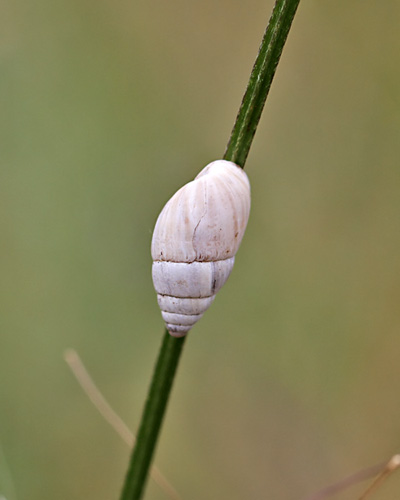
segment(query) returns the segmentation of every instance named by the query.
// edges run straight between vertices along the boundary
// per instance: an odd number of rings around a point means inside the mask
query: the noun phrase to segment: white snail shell
[[[158,296],[158,301],[167,329],[172,336],[183,337],[200,318],[213,301],[217,292],[227,280],[233,267],[235,256],[244,234],[250,211],[250,184],[244,170],[231,162],[223,160],[217,160],[206,166],[195,179],[178,190],[166,204],[158,217],[153,234],[151,249],[153,261],[152,273],[154,286]]]

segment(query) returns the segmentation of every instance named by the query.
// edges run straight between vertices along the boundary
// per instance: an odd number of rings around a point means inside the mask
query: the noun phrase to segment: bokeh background
[[[1,2],[0,31],[1,224],[0,495],[8,500],[108,500],[118,498],[130,451],[84,396],[63,358],[64,349],[75,347],[109,402],[135,432],[163,332],[163,328],[150,277],[151,261],[149,251],[152,228],[162,206],[178,187],[192,179],[203,166],[223,154],[272,6],[273,1],[171,1],[8,0]],[[400,233],[400,105],[399,32],[400,4],[395,0],[363,2],[302,0],[245,168],[252,183],[252,215],[232,276],[214,304],[188,337],[155,459],[184,500],[303,499],[319,489],[359,469],[389,458],[400,449]],[[400,472],[384,485],[375,497],[386,500],[400,497]],[[147,500],[165,500],[167,496],[150,480],[146,494]],[[361,484],[336,498],[355,499]]]

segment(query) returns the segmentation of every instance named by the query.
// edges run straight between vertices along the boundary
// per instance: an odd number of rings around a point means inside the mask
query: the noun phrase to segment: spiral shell
[[[200,318],[213,301],[217,292],[227,280],[232,270],[236,253],[243,237],[249,216],[250,206],[250,186],[247,176],[241,168],[229,161],[217,160],[206,166],[195,179],[178,190],[166,204],[158,217],[153,234],[151,250],[153,260],[152,277],[163,319],[170,334],[176,337],[184,336]]]

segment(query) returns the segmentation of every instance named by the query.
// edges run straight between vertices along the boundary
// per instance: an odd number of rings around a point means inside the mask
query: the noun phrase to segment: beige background
[[[150,237],[157,214],[169,196],[210,161],[222,157],[273,1],[155,1],[18,0],[1,2],[0,31],[1,222],[0,491],[7,500],[110,500],[118,497],[130,452],[82,393],[62,358],[65,348],[76,347],[107,399],[135,431],[163,331],[150,276]],[[299,500],[333,481],[399,452],[400,424],[400,282],[399,237],[400,193],[399,1],[302,1],[245,169],[252,183],[253,206],[249,226],[228,284],[188,339],[155,460],[185,500]],[[400,497],[400,472],[383,487],[376,499],[387,500]],[[145,499],[162,500],[167,497],[151,482]],[[338,499],[354,499],[360,488],[356,487]]]

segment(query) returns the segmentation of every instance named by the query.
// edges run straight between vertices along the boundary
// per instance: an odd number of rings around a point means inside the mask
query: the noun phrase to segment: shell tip
[[[166,326],[168,332],[172,337],[179,338],[186,336],[189,331],[192,328],[190,327],[178,325],[168,324]]]

